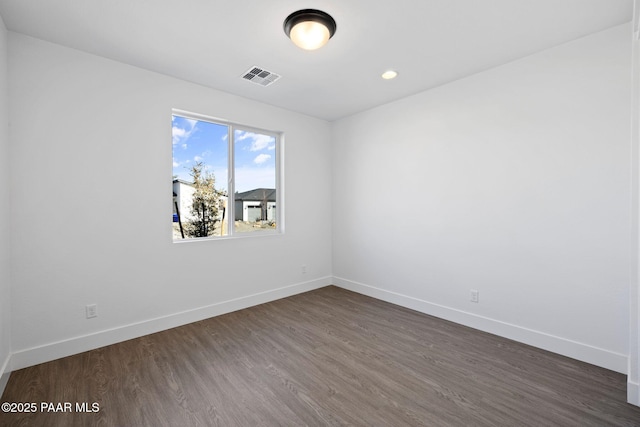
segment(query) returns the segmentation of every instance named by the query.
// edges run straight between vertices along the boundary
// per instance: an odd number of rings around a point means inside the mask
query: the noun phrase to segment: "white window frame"
[[[222,236],[214,236],[178,239],[172,239],[174,243],[193,242],[269,236],[284,234],[284,178],[283,164],[284,160],[284,133],[280,131],[269,130],[241,124],[218,118],[179,109],[172,109],[172,116],[179,116],[184,118],[207,122],[213,124],[227,126],[228,136],[227,140],[228,148],[228,165],[227,188],[228,196],[226,214],[226,220],[227,234]],[[251,132],[274,137],[276,146],[275,151],[275,179],[276,199],[275,203],[276,209],[276,228],[272,230],[262,230],[258,232],[235,232],[235,225],[235,149],[234,134],[236,130]],[[267,202],[268,208],[272,206],[274,202]]]

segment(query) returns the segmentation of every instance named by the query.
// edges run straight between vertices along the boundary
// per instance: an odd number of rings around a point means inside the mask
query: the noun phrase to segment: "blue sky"
[[[216,179],[216,189],[227,191],[228,160],[228,126],[197,120],[174,115],[172,122],[173,156],[173,174],[185,181],[191,182],[192,178],[189,173],[190,168],[197,162],[203,162],[206,170],[212,172]],[[275,138],[271,136],[242,130],[236,128],[234,132],[235,142],[235,165],[236,191],[242,192],[258,188],[275,188],[275,144]]]

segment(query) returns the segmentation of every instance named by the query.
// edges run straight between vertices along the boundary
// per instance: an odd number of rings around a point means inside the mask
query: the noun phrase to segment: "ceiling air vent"
[[[244,79],[265,87],[270,85],[282,77],[279,75],[263,69],[256,66],[254,66],[243,74],[242,78]]]

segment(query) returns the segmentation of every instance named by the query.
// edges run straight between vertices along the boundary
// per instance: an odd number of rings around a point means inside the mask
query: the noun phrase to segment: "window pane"
[[[228,198],[228,126],[176,115],[172,116],[173,154],[173,200],[174,204],[173,233],[174,240],[223,235],[227,234],[226,202]]]
[[[239,129],[235,129],[234,134],[234,170],[235,184],[234,205],[235,211],[234,232],[239,233],[250,232],[271,231],[276,228],[276,136]]]

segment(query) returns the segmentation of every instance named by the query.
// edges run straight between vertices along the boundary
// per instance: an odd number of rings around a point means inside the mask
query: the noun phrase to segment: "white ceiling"
[[[109,0],[0,0],[0,13],[8,29],[105,57],[327,120],[333,120],[452,81],[545,49],[632,20],[632,0],[397,0],[390,2],[379,0]],[[283,21],[291,12],[305,8],[316,8],[331,14],[337,22],[337,32],[326,46],[316,51],[305,51],[294,46],[282,31]],[[240,75],[255,65],[281,75],[281,79],[269,87],[262,87],[242,79]],[[387,69],[396,69],[400,74],[395,80],[385,81],[379,75]]]

